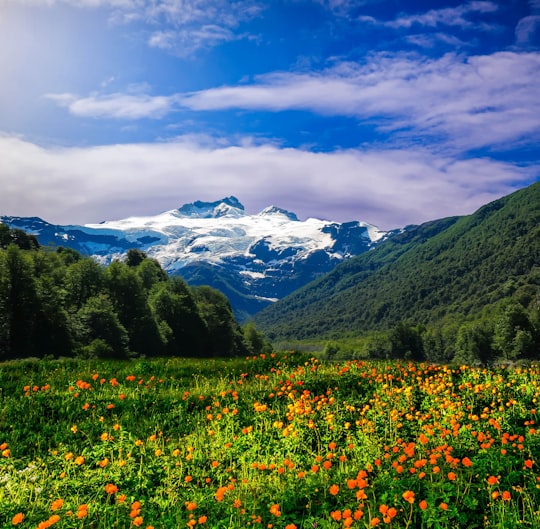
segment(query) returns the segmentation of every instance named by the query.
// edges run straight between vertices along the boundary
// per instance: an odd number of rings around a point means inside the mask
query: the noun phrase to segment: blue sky
[[[88,223],[134,215],[151,215],[197,200],[214,200],[235,194],[252,214],[272,204],[294,211],[302,218],[315,217],[344,221],[363,220],[388,229],[450,215],[472,213],[478,206],[540,179],[540,0],[458,1],[335,0],[0,0],[0,215],[35,215],[57,223]]]

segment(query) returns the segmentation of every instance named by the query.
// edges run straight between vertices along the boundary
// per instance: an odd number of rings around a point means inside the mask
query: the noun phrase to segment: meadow
[[[536,410],[540,396],[539,366],[494,369],[391,362],[354,361],[328,364],[304,355],[287,353],[228,360],[156,359],[127,362],[97,361],[24,361],[0,364],[0,527],[38,529],[183,528],[228,528],[321,529],[386,527],[393,528],[493,528],[540,527],[540,432]]]

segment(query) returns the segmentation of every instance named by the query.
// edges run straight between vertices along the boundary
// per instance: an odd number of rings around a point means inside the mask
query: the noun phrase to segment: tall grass
[[[141,527],[169,529],[181,527],[238,528],[313,528],[366,527],[419,528],[540,527],[540,437],[536,427],[536,408],[540,390],[539,367],[494,370],[397,363],[354,362],[326,364],[302,355],[280,354],[233,360],[158,359],[127,362],[14,362],[0,365],[0,527],[92,529]]]

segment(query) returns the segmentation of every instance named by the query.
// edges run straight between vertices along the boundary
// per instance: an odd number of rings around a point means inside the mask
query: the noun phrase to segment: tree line
[[[327,358],[364,357],[375,359],[404,359],[442,363],[455,363],[471,365],[490,365],[497,362],[508,363],[519,361],[540,360],[540,296],[526,306],[516,299],[511,297],[505,299],[479,317],[473,320],[456,315],[449,315],[441,322],[427,326],[400,322],[387,331],[376,331],[367,333],[353,345],[348,345],[346,340],[325,342],[324,354]]]
[[[237,322],[227,298],[218,291],[207,286],[190,287],[179,277],[169,277],[156,260],[135,249],[129,250],[124,260],[105,266],[68,248],[41,248],[35,236],[0,224],[0,359],[59,357],[108,358],[124,359],[135,356],[191,356],[208,357],[258,353],[269,349],[270,345],[251,322],[242,328]]]

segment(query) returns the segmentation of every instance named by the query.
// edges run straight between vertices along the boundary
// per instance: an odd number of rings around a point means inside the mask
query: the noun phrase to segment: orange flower
[[[297,529],[297,526],[293,523],[287,525],[286,524],[285,529]]]
[[[488,484],[490,485],[494,485],[498,483],[499,481],[497,477],[493,476],[489,476],[487,480]]]
[[[279,504],[273,504],[270,508],[270,513],[277,517],[281,516],[281,513]]]
[[[118,487],[116,485],[112,484],[107,484],[105,487],[105,489],[106,493],[110,495],[114,494],[118,491]]]
[[[366,500],[367,498],[367,496],[364,490],[358,490],[356,493],[356,499],[359,501]]]
[[[471,467],[473,464],[471,460],[467,457],[466,457],[462,459],[462,464],[466,467]]]
[[[203,515],[204,516],[200,516],[197,521],[198,523],[198,524],[202,525],[202,524],[206,523],[207,519],[207,516]]]
[[[51,510],[54,511],[59,509],[63,506],[64,502],[64,500],[62,499],[56,499],[58,500],[54,500],[51,505]]]
[[[342,517],[342,514],[340,510],[336,510],[338,511],[332,511],[330,514],[333,520],[338,521],[340,521]]]
[[[23,513],[21,512],[20,512],[13,516],[12,521],[12,525],[17,525],[21,523],[24,519],[25,517]]]
[[[457,477],[455,473],[453,472],[449,472],[447,476],[448,476],[448,479],[452,481],[456,480],[456,476]]]
[[[415,500],[415,495],[413,491],[407,490],[402,495],[403,499],[411,504],[413,504]]]
[[[228,490],[227,487],[219,487],[215,495],[217,501],[219,502],[223,501],[225,492]]]
[[[448,508],[448,504],[444,502],[441,502],[439,505],[440,509],[444,510],[445,512]]]
[[[352,490],[353,489],[357,486],[357,480],[353,479],[348,479],[347,482],[347,487]]]
[[[83,463],[84,465],[85,460],[84,456],[77,456],[74,461],[76,465],[81,466]]]
[[[508,491],[503,491],[502,494],[502,499],[505,501],[509,501],[511,498],[511,493]]]
[[[375,527],[379,525],[380,523],[380,519],[376,517],[371,519],[370,524],[371,527]]]
[[[365,512],[359,509],[354,512],[353,517],[355,520],[359,520],[363,517],[364,513]]]
[[[425,500],[423,500],[419,502],[419,506],[421,510],[426,510],[428,506],[427,501]]]
[[[335,484],[334,484],[330,486],[329,492],[330,494],[335,496],[336,495],[339,493],[339,486]]]
[[[77,513],[77,518],[80,519],[85,518],[88,514],[88,506],[85,504],[83,504],[79,506]]]
[[[533,464],[533,461],[529,459],[525,460],[524,463],[525,467],[529,469],[532,468]]]
[[[136,527],[140,527],[143,523],[143,517],[141,516],[137,516],[132,522]]]

